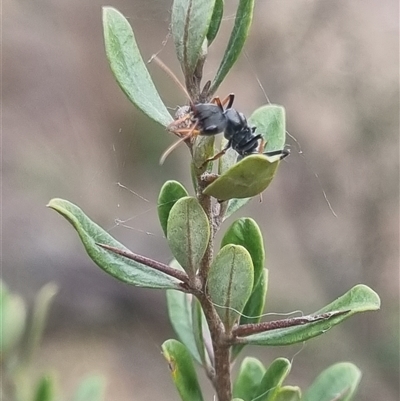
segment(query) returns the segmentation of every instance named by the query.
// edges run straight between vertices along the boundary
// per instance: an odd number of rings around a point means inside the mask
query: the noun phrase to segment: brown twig
[[[299,317],[268,322],[264,322],[256,324],[251,324],[241,325],[233,329],[232,333],[233,337],[245,337],[251,335],[273,330],[291,327],[293,327],[330,319],[347,313],[351,310],[346,310],[344,311],[337,311],[329,312],[317,315]]]
[[[114,253],[132,260],[145,265],[149,267],[159,271],[165,274],[175,278],[189,286],[189,278],[187,274],[179,270],[173,268],[167,265],[149,258],[134,253],[128,250],[122,250],[105,244],[95,243],[100,247]]]

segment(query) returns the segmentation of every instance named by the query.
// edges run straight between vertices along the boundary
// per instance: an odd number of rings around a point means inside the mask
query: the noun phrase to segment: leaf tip
[[[54,209],[58,206],[57,205],[61,199],[59,198],[53,198],[47,203],[46,207],[49,208]]]
[[[352,288],[354,289],[352,290],[362,293],[365,298],[373,307],[371,310],[379,310],[381,306],[381,301],[379,295],[372,289],[366,285],[364,284],[359,284]]]

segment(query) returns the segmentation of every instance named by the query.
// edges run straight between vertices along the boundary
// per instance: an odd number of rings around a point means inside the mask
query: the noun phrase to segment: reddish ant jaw
[[[173,129],[169,126],[171,126],[178,121],[175,121],[167,127],[169,130],[180,137],[180,139],[173,144],[168,148],[166,150],[161,157],[159,163],[161,165],[163,164],[168,156],[179,144],[183,142],[190,141],[190,146],[189,144],[190,147],[193,141],[193,138],[200,134],[200,130],[196,130],[197,124],[198,123],[194,123],[190,120],[192,124],[192,128],[187,128]]]

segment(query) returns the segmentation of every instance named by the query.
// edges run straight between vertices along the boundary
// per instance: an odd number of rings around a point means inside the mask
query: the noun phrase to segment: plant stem
[[[204,293],[198,297],[209,327],[214,353],[214,364],[215,374],[212,380],[213,385],[216,391],[218,397],[218,401],[231,401],[232,397],[230,369],[230,347],[225,338],[226,336],[224,327],[210,299],[207,294]]]
[[[205,316],[210,332],[214,355],[214,365],[215,372],[207,371],[208,376],[212,382],[217,394],[218,401],[232,401],[232,391],[230,371],[230,346],[225,328],[212,302],[207,293],[207,280],[210,268],[213,260],[214,240],[215,235],[219,228],[221,219],[217,220],[220,209],[213,207],[212,197],[203,194],[203,190],[210,182],[206,180],[214,175],[202,174],[198,169],[194,169],[195,175],[197,192],[196,197],[207,216],[209,222],[210,232],[210,238],[206,250],[199,267],[197,276],[201,284],[201,290],[195,294],[199,300]],[[205,87],[204,93],[200,93],[200,83],[205,59],[205,55],[199,61],[195,71],[191,76],[185,75],[185,81],[187,90],[191,98],[194,103],[198,102],[202,96],[201,101],[209,101],[208,84]]]
[[[329,312],[317,315],[305,316],[279,320],[275,321],[265,322],[253,324],[247,324],[241,325],[236,328],[232,330],[232,336],[234,337],[232,343],[240,343],[244,342],[238,337],[245,337],[250,335],[268,331],[308,324],[331,319],[336,317],[350,312],[350,310],[344,310],[342,311],[337,311]]]
[[[100,247],[114,253],[132,260],[150,267],[163,273],[173,277],[177,279],[183,283],[188,286],[189,284],[189,278],[187,274],[155,260],[136,254],[128,250],[119,249],[105,244],[95,243]]]
[[[215,224],[216,210],[213,206],[211,197],[204,195],[202,191],[207,184],[198,175],[197,180],[197,187],[198,189],[197,198],[208,218],[211,232],[209,242],[200,266],[199,273],[199,278],[202,280],[203,293],[198,297],[208,324],[211,336],[214,354],[214,363],[215,375],[212,380],[219,401],[231,401],[232,395],[230,369],[230,347],[226,340],[226,334],[224,326],[211,300],[207,294],[207,279],[210,267],[213,259],[214,239],[215,234],[220,226]]]

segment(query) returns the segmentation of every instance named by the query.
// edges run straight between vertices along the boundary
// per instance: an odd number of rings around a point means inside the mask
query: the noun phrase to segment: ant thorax
[[[247,121],[243,113],[241,113],[234,109],[230,108],[225,111],[224,113],[227,122],[227,126],[225,132],[225,138],[229,139],[240,133],[247,135],[251,134],[252,132],[251,128],[248,126]]]

